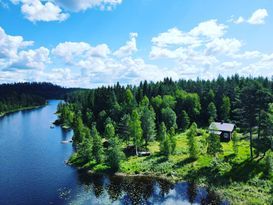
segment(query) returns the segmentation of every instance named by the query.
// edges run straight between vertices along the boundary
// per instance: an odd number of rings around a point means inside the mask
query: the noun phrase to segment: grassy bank
[[[232,142],[222,143],[224,152],[218,156],[217,160],[214,159],[206,154],[206,148],[202,146],[205,133],[201,136],[197,137],[199,142],[200,151],[199,158],[194,161],[189,159],[186,134],[183,133],[176,136],[177,145],[175,154],[168,157],[160,155],[158,142],[153,142],[148,145],[148,148],[151,153],[151,156],[141,157],[132,156],[122,162],[120,172],[124,174],[133,175],[149,175],[163,177],[173,181],[193,181],[198,184],[206,186],[217,192],[223,199],[227,199],[233,204],[272,204],[272,195],[273,181],[269,179],[265,174],[266,170],[266,166],[265,159],[261,158],[256,158],[250,161],[249,148],[249,141],[247,140],[241,139],[239,143],[239,151],[237,156],[235,156],[232,146]],[[79,167],[86,168],[96,172],[108,171],[108,167],[103,164],[96,165],[95,162],[90,162],[86,164],[82,164],[82,163],[75,153],[70,160],[71,163]]]

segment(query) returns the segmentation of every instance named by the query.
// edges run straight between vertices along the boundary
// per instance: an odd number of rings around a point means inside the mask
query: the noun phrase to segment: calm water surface
[[[140,204],[206,204],[216,199],[214,195],[208,194],[206,190],[187,183],[179,183],[174,185],[162,180],[142,177],[123,177],[99,175],[89,175],[66,165],[64,161],[68,159],[73,150],[71,144],[62,144],[61,141],[70,139],[73,135],[72,131],[64,131],[60,127],[50,128],[51,122],[56,119],[55,112],[59,101],[55,100],[51,100],[47,106],[38,109],[18,112],[10,114],[0,118],[0,205],[27,205],[68,204]]]

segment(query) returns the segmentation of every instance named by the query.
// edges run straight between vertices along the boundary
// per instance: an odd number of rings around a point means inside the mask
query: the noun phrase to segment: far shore
[[[24,107],[12,110],[2,113],[0,113],[0,117],[4,117],[5,115],[21,111],[35,109],[42,107],[48,104],[46,102],[45,104],[37,106]]]

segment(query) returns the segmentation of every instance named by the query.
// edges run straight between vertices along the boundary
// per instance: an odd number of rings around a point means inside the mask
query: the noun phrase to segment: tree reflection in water
[[[205,188],[198,187],[193,183],[184,182],[173,184],[165,180],[156,178],[136,176],[133,177],[129,176],[118,176],[94,174],[88,174],[84,171],[79,171],[79,182],[85,187],[72,199],[71,204],[120,204],[124,205],[151,204],[221,204],[219,197],[212,192],[208,192]]]

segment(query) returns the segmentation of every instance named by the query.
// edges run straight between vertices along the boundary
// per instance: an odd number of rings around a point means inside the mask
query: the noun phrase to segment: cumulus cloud
[[[12,36],[5,33],[4,29],[0,27],[0,69],[8,70],[29,69],[44,69],[45,65],[48,63],[50,63],[49,54],[50,53],[48,49],[44,47],[42,47],[35,49],[28,49],[29,46],[33,46],[34,42],[32,41],[25,41],[22,36]]]
[[[32,22],[42,21],[46,22],[53,21],[63,21],[67,19],[70,15],[68,11],[78,12],[92,8],[98,8],[102,10],[111,10],[117,5],[122,3],[122,0],[10,0],[13,4],[17,5],[21,5],[21,11],[25,17],[27,19]],[[68,12],[64,12],[65,9]]]
[[[15,58],[17,55],[18,50],[26,47],[29,46],[33,45],[33,41],[24,41],[23,37],[21,36],[15,36],[7,35],[4,30],[4,29],[0,27],[0,59],[3,58]]]
[[[249,17],[248,23],[253,24],[263,24],[265,23],[265,19],[268,15],[267,10],[265,9],[259,9],[255,11],[250,18]]]
[[[44,47],[40,47],[40,48],[32,50],[22,51],[18,53],[18,55],[9,66],[8,69],[44,69],[46,64],[49,63],[50,63],[49,55],[49,51],[48,49]]]
[[[136,84],[143,80],[154,81],[162,80],[165,77],[171,77],[176,80],[180,78],[191,79],[199,78],[212,79],[220,74],[226,76],[236,73],[243,75],[264,75],[268,76],[273,74],[273,54],[267,54],[257,50],[244,50],[244,45],[240,39],[227,37],[228,27],[215,20],[209,20],[200,23],[187,31],[183,31],[177,27],[171,28],[151,38],[151,47],[148,60],[143,56],[138,56],[137,33],[130,33],[129,38],[121,47],[116,50],[111,50],[109,46],[105,43],[96,45],[92,45],[88,42],[61,42],[51,49],[44,47],[36,48],[33,41],[27,41],[21,36],[15,36],[7,34],[0,26],[0,82],[23,81],[48,81],[70,87],[72,86],[81,87],[94,87],[105,85],[113,84],[119,81],[122,84]]]
[[[50,21],[62,21],[66,20],[69,16],[69,14],[68,13],[64,13],[61,8],[52,2],[47,0],[44,4],[41,0],[10,0],[15,4],[21,4],[21,11],[27,20],[32,21],[32,22],[41,21],[49,22]]]
[[[240,16],[239,18],[235,19],[231,19],[231,23],[232,22],[236,24],[247,23],[255,25],[264,24],[265,24],[265,19],[268,15],[268,13],[266,9],[256,9],[258,10],[254,11],[252,15],[247,19],[243,18],[245,17]]]
[[[137,33],[130,33],[130,37],[129,41],[127,41],[125,45],[121,47],[116,51],[115,50],[114,55],[118,57],[122,57],[131,55],[138,50],[137,49],[136,39],[138,35]]]

